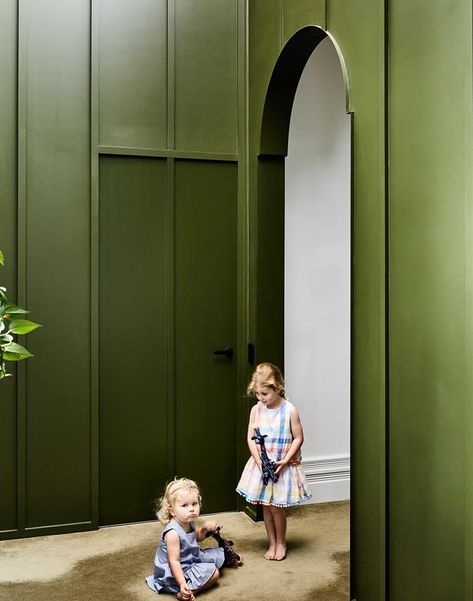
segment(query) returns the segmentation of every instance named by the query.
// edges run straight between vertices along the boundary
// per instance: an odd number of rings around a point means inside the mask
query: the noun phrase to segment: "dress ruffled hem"
[[[309,500],[313,497],[311,494],[305,495],[301,497],[296,501],[290,502],[283,502],[279,503],[274,501],[269,502],[261,499],[253,499],[249,497],[247,493],[237,488],[235,491],[245,498],[245,500],[251,504],[256,505],[272,506],[283,507],[290,507],[299,505],[304,502]]]
[[[187,585],[193,590],[200,588],[211,578],[216,569],[220,569],[224,563],[224,552],[222,548],[218,547],[209,547],[205,549],[201,549],[201,557],[204,561],[199,561],[183,567],[183,572]],[[155,578],[153,575],[146,578],[146,582],[151,589],[157,593],[164,592],[176,593],[179,592],[179,587],[168,566],[166,566],[165,572],[162,577]]]

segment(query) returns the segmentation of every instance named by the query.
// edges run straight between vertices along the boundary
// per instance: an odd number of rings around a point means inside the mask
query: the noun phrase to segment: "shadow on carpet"
[[[144,578],[151,573],[155,549],[161,528],[156,522],[102,529],[98,531],[0,542],[0,601],[163,601],[175,599],[173,595],[162,594],[158,597],[145,585]],[[198,596],[204,601],[349,601],[349,503],[328,503],[317,505],[308,505],[292,509],[288,513],[288,557],[282,562],[267,561],[262,556],[266,547],[264,524],[253,522],[243,513],[217,514],[217,519],[224,526],[223,535],[235,541],[235,549],[244,556],[245,566],[225,570],[217,585]],[[208,540],[202,546],[212,546],[214,541]]]

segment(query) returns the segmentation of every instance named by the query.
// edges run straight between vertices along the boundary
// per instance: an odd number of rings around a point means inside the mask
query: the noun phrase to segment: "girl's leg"
[[[263,511],[264,521],[268,539],[268,549],[264,555],[265,559],[271,560],[275,559],[276,549],[276,530],[272,512],[272,506],[263,506]]]
[[[281,507],[271,506],[272,515],[275,531],[276,542],[274,558],[276,560],[281,560],[285,558],[286,554],[286,528],[287,522],[285,509]]]
[[[200,587],[192,591],[193,594],[196,594],[210,587],[217,582],[218,578],[219,580],[220,573],[218,569],[215,570],[215,571],[207,582]],[[194,601],[192,597],[190,601]]]

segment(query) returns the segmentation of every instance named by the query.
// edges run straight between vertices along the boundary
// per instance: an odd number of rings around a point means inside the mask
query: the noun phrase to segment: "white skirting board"
[[[307,459],[303,459],[302,463],[312,495],[312,499],[306,503],[320,503],[334,501],[350,500],[350,456],[337,456],[335,457],[326,457]]]

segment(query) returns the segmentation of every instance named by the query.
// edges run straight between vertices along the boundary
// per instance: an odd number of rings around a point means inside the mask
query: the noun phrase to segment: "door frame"
[[[354,176],[357,160],[354,143],[355,115],[351,108],[349,81],[345,62],[339,46],[331,34],[317,26],[308,25],[298,30],[284,45],[274,66],[266,93],[262,115],[259,146],[256,162],[253,208],[256,226],[250,238],[253,246],[253,272],[251,281],[253,288],[253,327],[257,361],[271,361],[282,366],[284,362],[284,314],[281,310],[284,306],[283,299],[268,317],[267,312],[272,300],[269,295],[269,283],[275,283],[284,296],[284,249],[276,255],[281,267],[266,274],[265,268],[270,260],[274,260],[274,248],[268,251],[265,242],[265,230],[268,226],[284,237],[284,160],[287,155],[290,120],[295,94],[303,71],[309,58],[321,41],[329,36],[337,52],[345,81],[346,111],[351,117],[351,249],[350,371],[351,375],[350,392],[350,577],[351,599],[356,597],[359,582],[367,578],[377,580],[384,589],[386,580],[387,532],[386,479],[387,469],[386,456],[387,428],[385,423],[379,425],[379,431],[373,434],[377,439],[381,457],[375,461],[367,456],[366,433],[361,427],[367,407],[363,407],[362,384],[357,384],[364,350],[364,333],[358,325],[362,313],[366,316],[367,308],[362,306],[363,299],[358,300],[355,292],[360,290],[361,279],[354,267],[357,254],[357,245],[364,235],[355,219],[356,199]],[[376,499],[365,493],[364,484],[374,477],[376,490]],[[363,543],[363,533],[369,526],[373,534],[369,543]],[[272,206],[270,222],[263,218]],[[369,507],[376,503],[377,513],[373,515]],[[370,553],[376,553],[380,559],[375,559]]]

